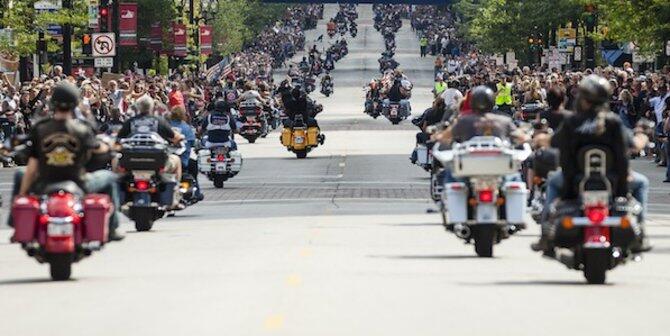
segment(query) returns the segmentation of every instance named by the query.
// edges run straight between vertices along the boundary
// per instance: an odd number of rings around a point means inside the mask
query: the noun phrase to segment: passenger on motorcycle
[[[237,100],[237,103],[245,102],[254,103],[257,107],[261,107],[266,105],[266,101],[257,90],[255,90],[253,83],[247,82],[244,87],[244,91]]]
[[[542,222],[543,227],[541,240],[531,247],[539,251],[547,249],[548,234],[549,229],[548,214],[550,207],[559,196],[563,200],[573,200],[578,199],[579,170],[576,158],[580,149],[588,145],[598,145],[608,148],[614,157],[612,161],[614,166],[612,170],[616,175],[613,185],[614,198],[627,197],[629,192],[642,206],[642,211],[639,217],[640,224],[644,225],[649,186],[649,180],[643,175],[630,170],[628,156],[631,149],[636,150],[642,149],[646,142],[646,135],[640,134],[633,135],[623,124],[618,116],[609,110],[609,100],[612,88],[607,80],[596,75],[590,75],[580,82],[575,106],[576,114],[566,117],[557,132],[552,139],[552,146],[558,148],[561,170],[550,175],[547,184],[545,211]],[[637,252],[652,249],[644,235],[644,228],[642,245],[634,247]]]
[[[154,101],[149,96],[145,95],[136,101],[135,106],[137,115],[125,121],[117,135],[117,140],[124,139],[136,134],[149,134],[153,133],[157,134],[166,141],[176,144],[184,139],[184,135],[174,131],[169,123],[164,119],[154,115]],[[166,177],[173,175],[175,181],[180,181],[182,177],[182,170],[181,159],[174,154],[170,154],[166,163],[162,174]],[[166,188],[164,191],[167,200],[168,193],[174,192]],[[116,170],[118,170],[117,164],[114,164]],[[172,205],[178,207],[178,202]]]
[[[25,195],[29,193],[40,193],[42,189],[53,183],[69,181],[75,182],[85,193],[104,193],[110,197],[114,205],[114,210],[110,219],[109,241],[117,241],[125,238],[118,231],[119,220],[118,211],[120,207],[119,192],[115,174],[107,170],[99,170],[86,173],[85,168],[87,164],[101,156],[109,156],[109,146],[96,140],[94,131],[91,125],[84,121],[75,119],[74,112],[79,103],[79,90],[73,85],[63,81],[54,87],[50,102],[50,107],[53,113],[52,118],[43,118],[34,124],[29,136],[28,145],[29,159],[24,171],[18,169],[15,175],[13,195]],[[10,227],[13,222],[9,219]]]

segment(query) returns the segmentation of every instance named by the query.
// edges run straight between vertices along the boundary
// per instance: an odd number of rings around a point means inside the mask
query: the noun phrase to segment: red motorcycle
[[[21,196],[15,198],[12,209],[13,223],[15,232],[12,241],[20,244],[30,257],[34,257],[39,263],[49,263],[52,280],[62,281],[70,279],[72,263],[77,262],[101,249],[107,241],[108,237],[109,220],[113,206],[111,200],[107,195],[97,194],[86,194],[73,182],[61,182],[50,185],[44,189],[41,195]]]
[[[257,106],[255,102],[245,102],[240,102],[240,115],[242,126],[239,132],[241,136],[248,140],[249,143],[255,143],[256,139],[260,137],[263,138],[267,136],[269,132],[268,127],[267,117],[261,107]]]

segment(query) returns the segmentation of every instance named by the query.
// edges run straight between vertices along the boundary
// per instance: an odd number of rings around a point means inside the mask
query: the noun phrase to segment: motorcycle
[[[20,244],[29,256],[34,258],[40,263],[48,263],[50,267],[50,275],[52,280],[61,281],[70,279],[72,271],[72,264],[81,260],[102,249],[108,239],[109,221],[113,208],[113,204],[109,196],[101,194],[85,194],[76,183],[69,181],[55,183],[47,186],[39,195],[21,196],[15,198],[12,208],[12,214],[14,230],[12,241]]]
[[[240,110],[242,125],[239,132],[241,136],[248,140],[248,142],[253,144],[258,137],[265,137],[269,132],[267,119],[264,114],[262,108],[252,101],[245,101],[240,103]]]
[[[316,78],[312,76],[305,76],[304,80],[305,90],[308,94],[313,92],[316,88]]]
[[[224,187],[224,182],[238,174],[241,170],[243,163],[242,155],[236,151],[232,151],[229,145],[221,145],[217,146],[198,150],[198,165],[200,172],[207,176],[209,180],[213,182],[214,186],[219,189]]]
[[[321,93],[327,97],[329,97],[332,93],[333,95],[333,83],[330,81],[325,81],[327,82],[322,82],[321,87]]]
[[[352,26],[350,29],[350,33],[353,38],[355,38],[357,35],[358,31],[356,26]]]
[[[406,112],[399,102],[390,102],[388,105],[383,107],[382,113],[393,125],[397,125],[402,121],[407,118],[407,110]]]
[[[163,217],[168,209],[173,203],[177,182],[161,176],[160,173],[164,168],[168,160],[168,146],[165,140],[158,135],[153,133],[147,134],[136,134],[128,138],[120,140],[121,148],[119,163],[119,170],[126,173],[120,179],[122,194],[122,212],[129,218],[134,221],[136,230],[141,232],[151,230],[155,221]],[[161,193],[170,189],[174,192]]]
[[[533,152],[527,144],[520,150],[515,149],[508,143],[496,137],[478,136],[460,144],[454,144],[451,150],[441,149],[438,143],[433,149],[433,156],[456,178],[461,178],[462,182],[445,183],[443,197],[446,201],[447,214],[442,208],[443,222],[446,229],[467,242],[474,240],[476,254],[481,257],[493,257],[493,245],[526,228],[527,194],[525,183],[506,181],[507,176],[518,173],[521,164]]]
[[[307,126],[301,115],[295,117],[292,128],[284,127],[280,139],[281,143],[286,147],[288,151],[294,152],[299,160],[307,157],[308,152],[317,147],[324,144],[325,140],[325,135],[320,133],[319,127],[307,127]]]
[[[545,253],[546,256],[553,257],[571,269],[582,271],[589,284],[605,284],[607,271],[630,260],[639,260],[639,256],[632,252],[632,246],[641,240],[642,231],[638,218],[642,210],[641,204],[631,197],[613,197],[613,183],[610,179],[612,173],[611,169],[613,156],[608,148],[600,146],[585,146],[577,156],[581,178],[578,189],[580,200],[573,202],[559,202],[550,213],[551,229],[549,233],[550,251],[559,249],[558,253]]]

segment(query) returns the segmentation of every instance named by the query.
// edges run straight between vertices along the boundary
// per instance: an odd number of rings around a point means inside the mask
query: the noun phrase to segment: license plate
[[[397,109],[392,109],[390,115],[393,116],[397,116],[398,112]]]
[[[305,139],[303,138],[305,137],[295,137],[295,143],[298,144],[303,144]]]
[[[59,224],[54,223],[50,223],[47,228],[47,235],[51,237],[58,236],[69,236],[73,235],[73,224],[69,223]]]
[[[226,164],[224,163],[217,163],[215,167],[216,171],[218,172],[222,171],[226,171]]]

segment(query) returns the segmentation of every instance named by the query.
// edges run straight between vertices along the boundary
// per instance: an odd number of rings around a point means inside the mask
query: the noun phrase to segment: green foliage
[[[666,0],[637,0],[633,1],[627,0],[601,0],[598,5],[598,9],[600,13],[601,19],[600,23],[608,27],[608,33],[606,37],[612,39],[619,41],[632,41],[644,52],[652,52],[659,53],[662,49],[666,41],[670,39],[670,1]]]
[[[214,32],[213,37],[214,49],[221,54],[229,54],[241,50],[246,39],[250,34],[250,30],[244,25],[247,18],[248,8],[248,1],[244,0],[219,0],[217,8],[217,15],[213,24],[213,28]]]
[[[536,0],[532,1],[514,0],[461,0],[454,7],[462,18],[461,29],[465,36],[473,40],[485,52],[500,53],[510,50],[521,52],[528,47],[527,38],[533,34],[542,34],[546,41],[551,30],[572,21],[578,20],[582,11],[581,0]]]

